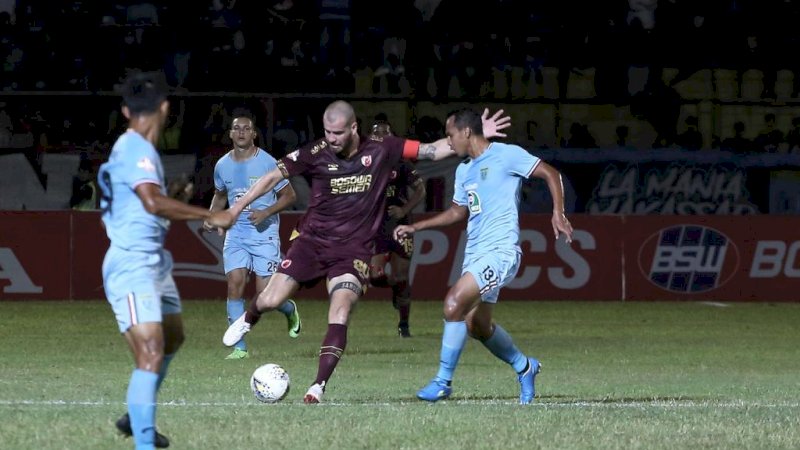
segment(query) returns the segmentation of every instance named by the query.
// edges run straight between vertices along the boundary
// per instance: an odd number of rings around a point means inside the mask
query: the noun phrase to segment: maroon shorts
[[[401,224],[409,224],[408,218],[403,218],[399,220],[389,218],[385,218],[382,228],[379,232],[375,240],[374,254],[380,254],[393,253],[410,260],[413,252],[413,238],[410,234],[404,238],[399,242],[394,239],[393,234],[396,227]]]
[[[323,279],[330,279],[345,274],[352,274],[361,282],[362,286],[366,286],[369,278],[369,262],[371,258],[371,251],[359,245],[351,245],[324,241],[303,235],[299,235],[292,243],[285,257],[281,263],[278,272],[290,276],[303,286],[308,288]]]
[[[413,252],[413,237],[410,235],[405,237],[399,242],[392,238],[394,236],[383,234],[379,234],[375,241],[375,247],[374,254],[394,253],[406,259],[410,259]]]

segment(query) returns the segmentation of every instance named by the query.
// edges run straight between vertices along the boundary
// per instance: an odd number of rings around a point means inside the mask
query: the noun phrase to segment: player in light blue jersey
[[[256,292],[262,292],[281,262],[279,229],[280,223],[278,213],[294,203],[297,196],[288,180],[282,180],[271,190],[256,199],[243,211],[232,228],[227,231],[223,250],[224,268],[227,280],[227,314],[229,325],[245,312],[244,292],[249,272],[256,273]],[[215,193],[210,208],[211,212],[224,210],[226,204],[233,205],[260,176],[276,168],[276,160],[265,151],[254,144],[257,134],[252,117],[243,112],[235,113],[229,135],[235,147],[217,162],[214,172]],[[287,318],[290,338],[298,338],[301,328],[301,322],[295,301],[289,300],[278,308]],[[234,349],[225,359],[243,359],[249,356],[244,338],[234,345]],[[214,228],[206,223],[204,227],[209,231]]]
[[[518,205],[522,180],[532,176],[545,179],[554,202],[554,209],[551,222],[556,240],[563,233],[568,244],[572,238],[572,227],[565,216],[563,202],[563,189],[560,172],[518,146],[489,141],[484,135],[481,117],[478,113],[467,109],[458,111],[449,116],[446,122],[446,133],[450,147],[458,156],[467,157],[456,170],[453,204],[449,209],[429,219],[410,225],[400,225],[394,230],[395,238],[400,239],[419,230],[453,224],[468,217],[467,238],[461,277],[447,293],[444,303],[445,322],[441,348],[439,370],[435,378],[416,394],[422,400],[433,402],[449,397],[452,393],[451,380],[468,335],[478,340],[493,354],[513,367],[519,377],[521,405],[531,403],[535,394],[534,380],[540,368],[539,361],[522,353],[514,344],[509,334],[492,320],[492,312],[501,288],[512,281],[520,264]]]
[[[107,161],[101,166],[98,177],[102,195],[101,200],[102,220],[110,242],[102,267],[104,290],[117,320],[119,328],[134,355],[135,365],[127,391],[127,413],[116,422],[117,428],[127,435],[133,435],[136,449],[164,448],[169,445],[168,439],[156,431],[155,424],[157,392],[167,372],[167,368],[184,339],[180,298],[171,274],[173,261],[170,253],[164,249],[164,239],[171,220],[205,219],[211,215],[207,210],[185,204],[166,195],[164,172],[160,157],[154,146],[162,132],[169,110],[166,84],[161,73],[135,72],[122,84],[123,114],[129,122],[129,129],[118,138]]]

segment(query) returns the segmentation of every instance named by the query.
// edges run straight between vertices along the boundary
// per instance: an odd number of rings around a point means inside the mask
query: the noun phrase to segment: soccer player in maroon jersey
[[[260,177],[246,194],[227,210],[216,212],[207,221],[211,226],[229,228],[246,206],[272,188],[282,179],[301,174],[311,176],[311,196],[308,209],[298,228],[299,236],[294,240],[279,269],[242,316],[232,323],[223,337],[223,344],[230,346],[239,341],[258,321],[264,312],[273,310],[288,300],[299,288],[312,285],[325,278],[329,295],[328,330],[321,344],[317,377],[304,396],[304,403],[319,403],[329,380],[346,346],[348,324],[351,312],[367,285],[374,238],[381,226],[386,205],[385,191],[394,167],[402,159],[442,159],[455,154],[445,138],[429,144],[392,136],[364,138],[358,134],[358,125],[352,105],[342,100],[330,103],[323,115],[324,138],[308,144],[280,159],[277,168]],[[505,135],[499,131],[510,126],[510,118],[500,110],[489,118],[487,109],[483,114],[484,135],[488,138]]]
[[[409,326],[411,299],[411,292],[408,275],[413,248],[413,236],[409,235],[399,240],[394,240],[393,233],[396,226],[410,223],[410,213],[426,196],[425,184],[416,171],[412,163],[400,160],[393,171],[386,190],[387,207],[384,216],[383,224],[376,237],[374,254],[370,263],[370,285],[377,287],[390,287],[392,291],[392,303],[399,315],[398,332],[401,337],[411,337]],[[390,125],[387,121],[379,121],[372,125],[370,137],[394,136]],[[387,274],[384,269],[388,262],[391,268],[391,273]]]

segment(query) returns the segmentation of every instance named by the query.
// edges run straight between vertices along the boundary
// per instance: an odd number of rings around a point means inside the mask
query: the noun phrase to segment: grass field
[[[305,329],[299,340],[289,340],[282,315],[267,315],[248,337],[253,358],[242,361],[226,361],[221,336],[226,326],[224,301],[189,301],[184,304],[187,341],[172,367],[159,396],[158,427],[171,438],[174,449],[251,449],[255,448],[326,449],[423,448],[427,449],[584,448],[685,448],[800,449],[800,304],[734,304],[726,306],[691,303],[500,302],[495,316],[512,335],[521,349],[543,361],[544,370],[537,379],[537,402],[526,407],[515,404],[519,389],[514,372],[475,341],[469,341],[454,381],[454,398],[432,405],[415,400],[414,393],[436,373],[441,332],[440,302],[418,302],[412,307],[412,339],[400,340],[395,331],[396,316],[389,303],[367,302],[360,304],[350,328],[348,347],[321,405],[304,405],[301,399],[316,372],[318,347],[325,330],[326,302],[299,301]],[[124,399],[132,361],[106,302],[0,302],[0,449],[105,449],[132,448],[132,441],[117,435],[112,422],[125,410]],[[286,400],[276,405],[258,404],[248,389],[249,374],[259,365],[268,362],[283,364],[292,377],[292,390]]]

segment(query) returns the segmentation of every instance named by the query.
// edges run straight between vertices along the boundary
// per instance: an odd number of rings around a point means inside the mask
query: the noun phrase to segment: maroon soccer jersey
[[[386,207],[386,188],[395,167],[404,154],[416,156],[420,142],[390,136],[380,138],[362,137],[358,150],[350,159],[341,158],[330,148],[326,141],[320,140],[310,143],[280,159],[277,164],[285,177],[304,174],[311,177],[311,191],[308,209],[299,226],[299,232],[332,243],[371,249],[372,241],[382,224]]]
[[[407,161],[399,161],[391,173],[389,182],[386,189],[387,206],[402,206],[408,201],[408,189],[412,187],[420,178],[413,165]]]

